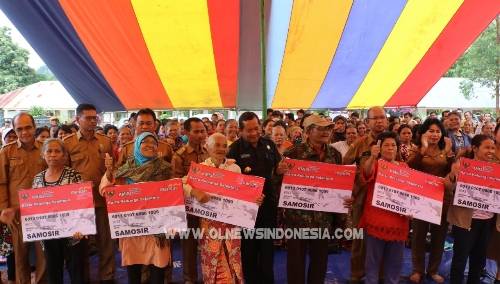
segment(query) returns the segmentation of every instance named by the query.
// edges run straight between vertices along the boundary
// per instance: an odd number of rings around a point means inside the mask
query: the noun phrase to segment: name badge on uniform
[[[20,160],[20,157],[11,157],[10,160]]]
[[[249,154],[241,154],[240,158],[249,158],[252,156]]]

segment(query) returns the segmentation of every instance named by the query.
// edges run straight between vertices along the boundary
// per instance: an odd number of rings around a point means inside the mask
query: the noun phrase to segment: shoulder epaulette
[[[179,155],[182,155],[186,150],[186,146],[184,146],[182,147],[175,152]]]
[[[77,134],[75,133],[73,133],[63,138],[63,141],[69,138],[74,136],[75,135]]]
[[[1,146],[3,147],[0,148],[3,148],[13,144],[17,143],[17,139],[16,141],[11,142],[7,144]]]
[[[96,132],[96,134],[98,134],[102,136],[106,136],[107,137],[105,134]]]
[[[135,140],[131,140],[133,141],[126,142],[126,143],[121,146],[124,147],[130,144],[135,142]]]

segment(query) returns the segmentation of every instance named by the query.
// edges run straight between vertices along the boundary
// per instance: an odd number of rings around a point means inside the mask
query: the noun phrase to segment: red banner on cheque
[[[106,188],[106,199],[110,226],[112,238],[117,238],[165,233],[167,230],[172,229],[176,231],[182,230],[187,228],[182,183],[182,179],[172,179],[164,181],[139,183],[134,184],[110,187]]]
[[[23,190],[19,191],[20,210],[23,234],[24,241],[32,241],[62,238],[71,236],[78,232],[87,235],[96,233],[95,220],[95,214],[92,191],[92,182],[74,184]]]
[[[254,228],[258,209],[255,198],[261,195],[265,180],[264,178],[248,175],[238,173],[194,163],[192,163],[188,177],[188,182],[193,188],[201,190],[210,194],[212,198],[209,202],[200,205],[195,198],[186,198],[185,200],[187,213],[193,215],[202,217],[247,228]]]
[[[349,165],[339,165],[291,159],[285,159],[289,169],[283,180],[279,202],[279,207],[297,209],[304,209],[316,211],[347,213],[348,209],[343,207],[344,199],[351,198],[356,172],[356,167]]]
[[[500,213],[500,178],[498,174],[500,171],[500,165],[471,159],[461,158],[460,161],[460,165],[455,194],[454,205],[496,213]]]
[[[437,224],[440,224],[444,194],[444,186],[443,179],[438,177],[390,163],[383,160],[378,160],[378,168],[372,203],[373,206],[394,212],[404,215],[413,215],[414,218]]]

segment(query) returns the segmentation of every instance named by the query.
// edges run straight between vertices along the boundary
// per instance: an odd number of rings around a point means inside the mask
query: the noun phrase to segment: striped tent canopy
[[[479,35],[500,11],[500,0],[267,0],[262,8],[260,0],[104,0],[88,1],[66,0],[0,0],[0,8],[19,30],[77,102],[91,102],[104,111],[132,110],[147,107],[155,109],[218,109],[223,108],[262,109],[264,97],[268,107],[280,109],[317,108],[341,109],[348,108],[366,108],[374,105],[397,106],[415,106],[455,61]],[[265,24],[265,46],[261,40],[261,22]],[[262,68],[261,53],[264,45],[266,66]],[[261,10],[265,16],[261,21]]]

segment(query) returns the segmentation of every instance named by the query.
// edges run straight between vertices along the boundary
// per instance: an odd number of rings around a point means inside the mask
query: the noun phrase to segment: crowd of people
[[[225,120],[216,114],[202,119],[192,117],[184,121],[170,120],[160,121],[153,110],[145,108],[131,115],[126,125],[119,128],[113,125],[98,126],[97,108],[90,104],[80,104],[76,110],[76,122],[61,125],[55,116],[51,118],[51,127],[36,127],[33,116],[25,113],[17,114],[2,130],[2,149],[0,153],[0,223],[0,254],[7,257],[9,283],[31,283],[30,253],[35,255],[36,283],[63,283],[63,266],[67,270],[72,283],[90,283],[89,251],[92,242],[98,255],[98,271],[101,283],[114,283],[116,247],[111,237],[105,195],[110,186],[179,178],[183,180],[184,195],[206,204],[211,198],[210,194],[191,186],[186,182],[191,163],[198,163],[221,169],[265,178],[263,193],[254,200],[259,207],[254,228],[332,229],[364,228],[363,239],[344,240],[285,238],[279,240],[251,238],[213,240],[207,233],[197,240],[192,234],[181,240],[183,277],[186,284],[201,281],[197,268],[201,266],[203,283],[274,283],[274,253],[277,247],[287,250],[287,283],[324,283],[327,271],[329,243],[341,241],[345,248],[351,251],[350,283],[398,283],[403,263],[405,243],[411,247],[413,270],[410,280],[418,283],[426,275],[439,284],[445,280],[438,272],[450,223],[454,240],[450,283],[463,283],[467,260],[469,264],[468,283],[479,283],[487,258],[500,261],[500,219],[490,212],[452,205],[458,174],[458,158],[463,157],[500,164],[500,127],[488,112],[475,119],[470,111],[443,111],[440,119],[434,111],[424,120],[410,113],[390,117],[382,107],[371,107],[363,118],[355,111],[346,117],[309,113],[299,109],[295,114],[269,109],[263,122],[254,112],[243,112],[238,119]],[[72,237],[30,243],[23,240],[19,211],[18,190],[76,183],[92,180],[97,235],[85,236],[77,231]],[[356,165],[357,173],[351,197],[343,200],[350,213],[340,214],[319,211],[277,208],[283,177],[287,172],[286,158],[333,164]],[[381,160],[443,178],[445,185],[441,224],[433,224],[372,206],[372,202],[378,165]],[[129,283],[171,283],[173,255],[170,240],[162,234],[118,239],[122,265],[126,267]],[[187,214],[187,228],[230,229],[236,226]],[[430,256],[426,267],[425,254],[430,231]],[[500,283],[499,272],[494,283]],[[201,256],[201,264],[197,259],[198,252]],[[306,255],[310,263],[306,269]]]

